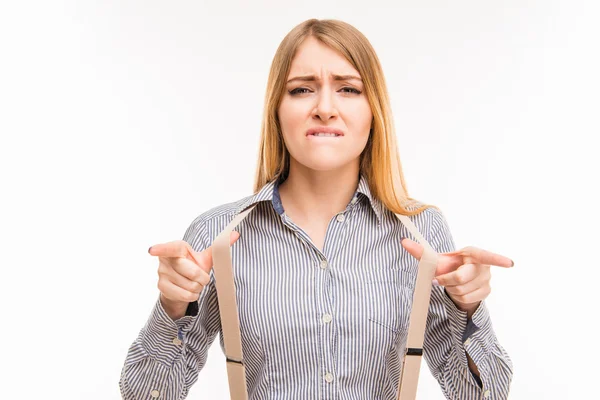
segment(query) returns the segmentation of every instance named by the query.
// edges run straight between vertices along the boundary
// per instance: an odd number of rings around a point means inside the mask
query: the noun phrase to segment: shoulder
[[[189,224],[183,240],[198,242],[199,237],[204,244],[206,248],[214,239],[219,232],[226,227],[236,214],[238,210],[251,200],[252,194],[237,200],[213,206],[199,213]]]
[[[439,208],[434,207],[430,206],[416,214],[407,216],[423,236],[428,241],[439,232],[447,228],[447,222],[443,211]],[[429,204],[415,200],[404,206],[409,211],[414,211]]]
[[[231,219],[236,214],[240,207],[247,203],[251,199],[252,195],[247,196],[237,200],[217,205],[210,208],[202,212],[197,218],[209,222],[219,219],[227,218]]]
[[[209,208],[203,211],[195,217],[191,224],[205,224],[207,225],[215,223],[216,221],[231,220],[240,209],[242,207],[249,203],[253,195],[249,195],[242,198],[229,202],[220,204]]]

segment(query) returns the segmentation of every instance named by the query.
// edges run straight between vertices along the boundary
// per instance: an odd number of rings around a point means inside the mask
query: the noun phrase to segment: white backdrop
[[[268,67],[279,43],[292,27],[309,18],[337,18],[353,24],[367,36],[380,56],[389,88],[410,196],[438,205],[445,212],[458,247],[475,245],[515,259],[515,269],[493,269],[493,290],[488,303],[497,337],[513,359],[515,372],[510,399],[579,399],[595,391],[599,355],[596,338],[598,257],[592,253],[598,242],[598,176],[599,92],[598,3],[593,1],[389,1],[217,2],[141,1],[14,2],[0,6],[0,132],[2,268],[1,289],[3,316],[1,350],[2,399],[119,399],[118,380],[127,350],[148,317],[157,296],[157,260],[146,253],[149,245],[181,238],[192,219],[207,209],[251,194]],[[188,399],[227,399],[228,393],[224,359],[216,338],[207,362]],[[419,385],[419,399],[444,399],[424,363]]]

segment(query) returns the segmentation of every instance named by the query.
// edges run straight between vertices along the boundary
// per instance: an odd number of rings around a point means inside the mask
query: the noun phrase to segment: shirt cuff
[[[473,343],[473,338],[481,329],[479,324],[484,321],[483,312],[487,315],[487,311],[484,301],[482,301],[473,315],[468,319],[468,312],[458,309],[444,288],[444,293],[443,300],[450,319],[451,333],[454,344],[458,350],[459,358],[468,376],[464,377],[474,384],[481,388],[483,387],[483,381],[469,368],[468,361],[466,356],[467,352],[477,367],[481,375],[480,365],[481,365],[481,358],[477,359],[473,357],[471,350]]]
[[[198,306],[196,303],[196,311],[195,315],[188,315],[188,311],[193,311],[194,307],[189,305],[185,316],[177,320],[173,321],[164,309],[160,300],[160,293],[158,298],[147,322],[141,331],[139,340],[146,353],[155,360],[167,366],[172,366],[176,358],[181,354],[185,335],[184,335],[191,327],[198,315],[197,310]]]

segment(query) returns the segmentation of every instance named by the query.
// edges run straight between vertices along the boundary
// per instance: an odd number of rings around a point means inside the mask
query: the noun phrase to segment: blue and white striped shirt
[[[286,215],[279,196],[277,180],[267,183],[254,195],[210,209],[193,220],[183,237],[197,252],[207,248],[235,215],[251,205],[260,202],[236,229],[241,235],[231,250],[249,399],[396,399],[418,261],[401,246],[400,239],[412,236],[396,216],[371,195],[366,179],[361,174],[357,190],[348,206],[329,222],[322,252],[315,246],[308,235]],[[129,349],[119,383],[123,399],[184,399],[206,362],[208,349],[218,333],[224,350],[214,278],[211,271],[211,281],[202,291],[197,302],[191,302],[185,317],[174,321],[166,314],[158,299],[150,317]],[[468,321],[465,312],[459,311],[441,286],[433,286],[424,344],[424,358],[447,399],[506,399],[512,377],[512,362],[496,338],[484,301]],[[455,251],[455,245],[446,220],[439,210],[430,208],[410,218],[424,237],[438,253]],[[480,381],[469,369],[465,351],[473,359],[480,373]]]

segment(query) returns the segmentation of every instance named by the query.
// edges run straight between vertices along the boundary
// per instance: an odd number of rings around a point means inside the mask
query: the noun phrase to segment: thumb
[[[423,246],[416,242],[410,239],[406,238],[401,240],[402,245],[407,251],[410,254],[418,260],[421,258],[424,250]]]
[[[208,273],[213,268],[212,245],[207,248],[201,252],[192,252],[191,254],[197,264],[204,270]],[[239,239],[240,235],[238,231],[232,231],[230,235],[230,245],[232,245]]]

